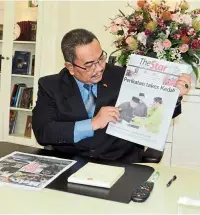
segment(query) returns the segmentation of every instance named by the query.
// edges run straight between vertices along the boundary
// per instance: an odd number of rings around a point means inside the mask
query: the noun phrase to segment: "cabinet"
[[[200,120],[200,116],[199,112],[200,108],[200,90],[196,90],[196,91],[190,93],[190,95],[185,96],[183,100],[182,109],[183,114],[182,114],[175,119],[175,122],[173,136],[173,140],[171,158],[171,166],[176,166],[183,167],[187,168],[200,169],[200,154],[199,156],[200,148],[200,125],[199,127]]]
[[[200,158],[199,154],[200,150],[200,135],[199,128],[200,116],[199,112],[200,108],[200,90],[196,89],[196,90],[192,89],[188,95],[183,96],[182,107],[182,114],[175,118],[172,122],[170,127],[169,134],[167,139],[165,148],[161,163],[165,165],[172,166],[195,169],[200,169]]]
[[[174,120],[175,119],[171,120],[171,123],[169,128],[168,135],[166,140],[166,144],[165,147],[161,161],[161,163],[165,165],[170,166],[171,156],[172,147],[173,137],[174,124]]]
[[[1,97],[0,116],[0,139],[10,142],[34,146],[38,146],[31,130],[31,122],[27,119],[31,119],[32,112],[32,108],[35,104],[37,92],[37,82],[40,75],[40,69],[41,49],[40,51],[42,36],[41,32],[42,26],[42,21],[43,3],[40,1],[38,7],[29,7],[28,1],[5,1],[1,3],[0,11],[2,19],[1,21],[3,25],[3,37],[0,41],[1,66],[0,99]],[[32,21],[37,22],[36,40],[13,40],[13,33],[15,24],[22,21]],[[28,62],[29,65],[25,75],[21,71],[17,74],[13,74],[13,63],[15,62],[14,68],[20,68],[20,62],[24,66]],[[30,54],[26,60],[19,55],[16,61],[15,59],[16,55],[15,51],[18,51]],[[20,89],[18,84],[24,84],[24,88]],[[11,96],[15,99],[15,103],[11,103]],[[18,87],[14,95],[14,87],[18,86]],[[31,131],[25,133],[25,129]],[[11,116],[16,116],[15,118]]]

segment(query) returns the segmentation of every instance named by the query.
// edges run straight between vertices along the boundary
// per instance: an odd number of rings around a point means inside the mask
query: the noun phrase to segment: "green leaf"
[[[199,75],[199,73],[198,68],[194,66],[192,60],[189,56],[185,55],[182,55],[184,61],[192,66],[193,72],[194,72],[197,79],[198,79]]]
[[[191,56],[193,63],[194,61],[196,65],[197,64],[198,66],[199,62],[199,58],[194,55]]]
[[[143,22],[147,22],[146,23],[150,21],[151,20],[151,16],[149,12],[147,11],[149,10],[147,10],[143,8],[142,7],[143,18]]]
[[[126,64],[128,56],[124,54],[121,54],[118,58],[117,60],[120,65],[125,66],[126,66]]]
[[[179,40],[171,40],[172,45],[183,44],[183,41]]]
[[[124,34],[124,30],[122,29],[123,30],[118,30],[117,35],[119,36],[123,36]]]
[[[119,8],[119,11],[122,15],[123,17],[127,17],[126,16]]]

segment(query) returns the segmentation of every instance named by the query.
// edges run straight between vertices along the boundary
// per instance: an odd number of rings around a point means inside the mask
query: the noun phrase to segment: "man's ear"
[[[74,75],[73,65],[69,62],[65,62],[65,67],[70,71],[68,72],[72,75]]]

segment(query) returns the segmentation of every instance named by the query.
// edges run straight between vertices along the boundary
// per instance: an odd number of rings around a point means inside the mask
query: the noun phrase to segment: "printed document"
[[[186,73],[190,74],[192,70],[191,66],[187,64],[180,64],[163,60],[132,54],[128,63],[123,80],[117,101],[116,106],[120,108],[120,120],[116,123],[109,123],[106,133],[129,141],[162,151],[164,147],[170,124],[179,95],[179,89],[175,87],[176,82],[181,73]]]
[[[45,187],[62,173],[76,163],[74,160],[62,159],[54,157],[42,156],[31,154],[18,152],[14,152],[0,159],[0,185],[5,184],[5,185],[20,186],[33,189],[40,189]]]

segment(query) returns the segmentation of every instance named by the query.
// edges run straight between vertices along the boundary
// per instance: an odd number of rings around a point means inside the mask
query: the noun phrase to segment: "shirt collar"
[[[80,89],[86,89],[83,87],[85,83],[82,82],[78,80],[73,76],[77,84]],[[96,86],[98,84],[91,84],[92,86]]]
[[[73,76],[79,88],[82,89],[84,84],[84,83],[78,80]]]

